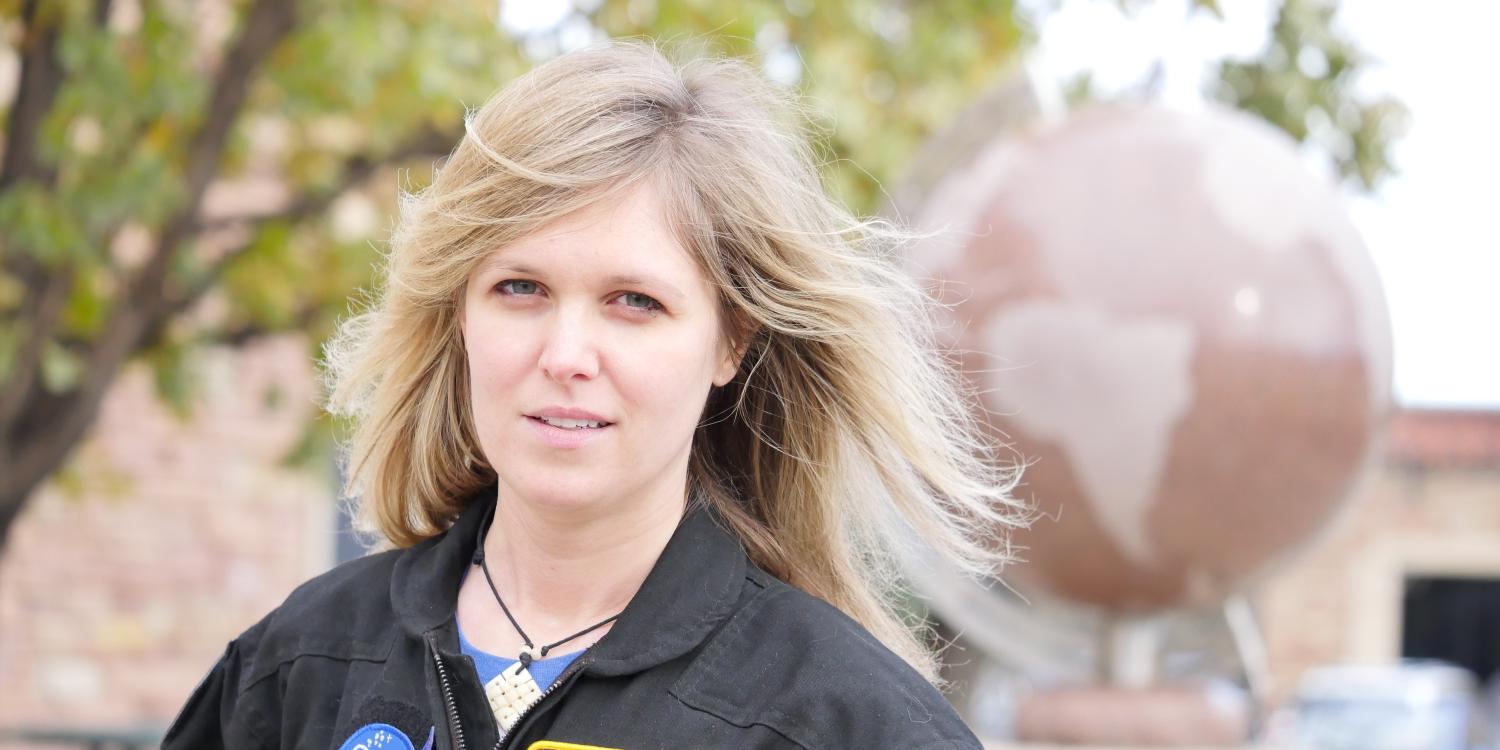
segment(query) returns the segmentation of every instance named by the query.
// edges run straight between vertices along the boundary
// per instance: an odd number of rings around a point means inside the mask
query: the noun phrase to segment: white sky
[[[1412,125],[1392,154],[1400,175],[1387,180],[1373,197],[1349,188],[1350,209],[1383,279],[1394,332],[1397,399],[1408,405],[1500,409],[1500,245],[1494,229],[1500,158],[1500,141],[1493,134],[1500,123],[1500,100],[1495,94],[1492,60],[1476,52],[1486,48],[1500,22],[1500,3],[1465,0],[1434,0],[1415,10],[1413,4],[1374,0],[1343,0],[1337,18],[1353,39],[1379,62],[1359,83],[1367,91],[1393,94],[1411,109]],[[1262,48],[1271,18],[1267,0],[1224,0],[1225,21],[1200,13],[1187,22],[1187,0],[1155,0],[1132,19],[1122,18],[1114,2],[1070,0],[1046,20],[1031,62],[1041,77],[1062,80],[1089,69],[1101,91],[1136,90],[1158,60],[1164,65],[1159,97],[1170,106],[1192,107],[1201,100],[1201,84],[1218,58],[1252,56]]]
[[[1394,94],[1411,109],[1413,123],[1392,154],[1400,175],[1388,179],[1373,197],[1348,189],[1351,213],[1381,274],[1391,314],[1395,345],[1395,387],[1399,401],[1412,406],[1500,408],[1500,245],[1490,211],[1500,212],[1494,182],[1500,171],[1500,98],[1492,75],[1492,56],[1479,55],[1500,25],[1500,3],[1469,0],[1432,0],[1420,6],[1383,0],[1342,0],[1338,20],[1378,63],[1359,83],[1369,91]],[[1200,105],[1202,85],[1218,58],[1254,56],[1264,45],[1271,18],[1269,0],[1221,0],[1226,19],[1187,12],[1188,0],[1154,0],[1129,19],[1109,0],[1066,0],[1060,9],[1045,15],[1040,44],[1029,60],[1040,78],[1062,81],[1088,69],[1100,91],[1138,90],[1159,60],[1163,67],[1157,96],[1166,104],[1188,108]],[[511,30],[555,27],[570,12],[567,0],[501,2],[501,22]],[[1051,5],[1046,0],[1022,0],[1022,7]]]

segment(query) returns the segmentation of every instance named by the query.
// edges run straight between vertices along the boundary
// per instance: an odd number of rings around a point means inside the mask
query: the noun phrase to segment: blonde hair
[[[914,536],[977,577],[991,575],[1010,557],[1004,531],[1025,521],[1026,509],[1009,496],[1018,474],[996,462],[991,441],[974,416],[975,402],[933,336],[932,301],[895,261],[905,236],[886,222],[857,220],[824,193],[811,150],[796,126],[796,103],[741,61],[698,57],[676,65],[651,44],[612,42],[561,56],[516,79],[466,120],[466,134],[426,189],[406,197],[384,270],[384,289],[369,309],[347,321],[325,351],[331,411],[352,417],[349,493],[357,499],[362,522],[399,547],[439,534],[476,493],[496,481],[477,441],[457,312],[469,272],[487,253],[561,216],[649,180],[661,191],[679,237],[720,293],[725,333],[745,354],[735,380],[711,394],[693,442],[688,479],[694,495],[714,506],[754,560],[767,571],[841,609],[934,682],[935,654],[901,618],[898,560]]]

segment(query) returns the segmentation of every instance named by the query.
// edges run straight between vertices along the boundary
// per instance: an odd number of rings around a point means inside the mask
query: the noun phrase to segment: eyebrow
[[[677,302],[683,301],[687,296],[674,285],[659,277],[650,275],[612,274],[602,280],[606,286],[620,286],[644,287],[660,291],[675,297]],[[545,274],[527,265],[514,263],[501,259],[492,258],[482,263],[480,268],[481,272],[505,272],[525,276],[544,276]]]

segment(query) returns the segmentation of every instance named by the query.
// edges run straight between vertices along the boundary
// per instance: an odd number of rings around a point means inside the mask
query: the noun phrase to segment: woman
[[[328,351],[332,409],[355,418],[350,475],[363,520],[396,548],[342,566],[306,584],[234,642],[176,720],[167,747],[978,748],[978,743],[935,689],[935,657],[898,616],[896,561],[907,539],[920,539],[974,574],[991,574],[1004,559],[984,537],[1022,517],[1008,493],[1015,476],[994,466],[954,374],[933,348],[927,300],[890,260],[899,235],[877,223],[856,221],[826,197],[784,97],[741,62],[700,60],[676,66],[648,45],[614,43],[562,56],[518,79],[467,120],[467,134],[428,188],[406,202],[377,302],[346,324]]]

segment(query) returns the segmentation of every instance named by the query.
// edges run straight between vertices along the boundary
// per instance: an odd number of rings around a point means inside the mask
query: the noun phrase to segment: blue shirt
[[[502,657],[482,650],[476,647],[466,639],[461,628],[457,630],[462,653],[470,657],[474,663],[482,685],[486,685],[495,677],[512,665],[516,663],[517,659]],[[582,650],[533,661],[528,669],[540,689],[545,690],[554,683],[567,666],[573,662],[584,650]]]

